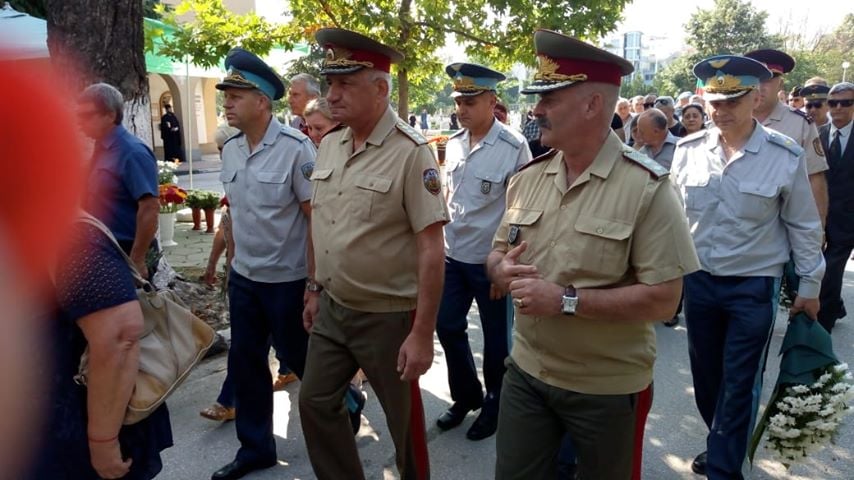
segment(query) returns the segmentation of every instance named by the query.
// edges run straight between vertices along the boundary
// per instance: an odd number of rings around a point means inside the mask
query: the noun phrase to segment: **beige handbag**
[[[121,248],[107,227],[93,217],[84,214],[79,221],[95,226],[108,237],[126,260],[133,275],[144,319],[144,328],[140,338],[139,370],[123,423],[129,425],[139,422],[153,413],[184,380],[214,342],[215,334],[214,330],[191,312],[172,290],[156,291],[150,283],[139,275],[130,259]],[[81,358],[78,374],[74,377],[77,383],[85,385],[88,368],[88,346]]]

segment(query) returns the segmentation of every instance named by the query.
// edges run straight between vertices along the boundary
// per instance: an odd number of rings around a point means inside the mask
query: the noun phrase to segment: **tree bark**
[[[408,72],[405,68],[399,67],[397,72],[398,82],[398,114],[401,119],[408,122],[408,99],[409,95],[408,88]]]
[[[80,92],[89,84],[100,82],[110,83],[121,91],[125,99],[124,126],[151,147],[152,143],[151,116],[148,83],[144,54],[143,6],[140,0],[44,0],[47,15],[48,45],[55,71],[61,74],[71,92]]]

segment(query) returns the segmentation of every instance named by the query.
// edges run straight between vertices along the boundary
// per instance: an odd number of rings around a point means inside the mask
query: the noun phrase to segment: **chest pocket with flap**
[[[575,249],[580,270],[595,272],[599,275],[615,275],[620,276],[628,267],[630,238],[634,228],[633,224],[600,218],[587,215],[580,215],[575,224],[575,230],[583,235],[578,235],[579,243]]]
[[[354,183],[355,187],[350,205],[351,212],[358,218],[365,219],[370,219],[372,215],[376,215],[382,211],[385,204],[389,201],[387,195],[391,188],[392,180],[388,178],[378,176],[361,174],[354,177]]]
[[[257,198],[259,206],[271,206],[278,207],[283,206],[287,203],[288,175],[289,171],[258,171],[255,175],[257,182],[257,191],[253,192],[251,186],[248,194]]]

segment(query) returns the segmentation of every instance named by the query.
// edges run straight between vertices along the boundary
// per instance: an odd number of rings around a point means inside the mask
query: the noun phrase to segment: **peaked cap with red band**
[[[764,64],[774,75],[782,75],[790,72],[795,68],[796,62],[791,56],[781,51],[773,49],[759,49],[744,54],[744,57],[750,58]]]
[[[388,73],[391,64],[400,62],[404,57],[401,53],[364,35],[352,31],[335,28],[323,28],[316,32],[315,37],[317,41],[326,51],[326,56],[320,73],[323,75],[348,74],[356,72],[364,68],[370,68]]]
[[[538,69],[532,82],[520,92],[524,94],[537,94],[564,88],[583,81],[607,83],[620,86],[622,77],[633,72],[634,68],[630,62],[623,58],[579,40],[553,31],[540,29],[534,33],[535,50],[537,54]]]

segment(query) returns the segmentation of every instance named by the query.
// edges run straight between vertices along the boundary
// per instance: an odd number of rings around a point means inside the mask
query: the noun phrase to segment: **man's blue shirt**
[[[88,188],[87,210],[107,225],[118,241],[133,241],[136,233],[136,219],[139,200],[148,195],[158,197],[157,170],[156,159],[151,149],[119,124],[103,139],[96,143],[89,177]]]

